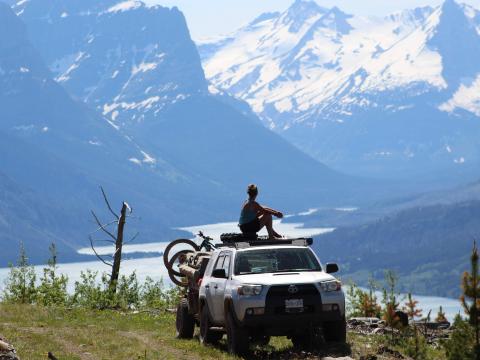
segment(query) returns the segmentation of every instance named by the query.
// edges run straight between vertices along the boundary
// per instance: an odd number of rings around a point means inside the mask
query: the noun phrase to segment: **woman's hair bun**
[[[258,189],[256,185],[254,184],[249,184],[247,188],[247,192],[249,196],[256,196],[258,193]]]

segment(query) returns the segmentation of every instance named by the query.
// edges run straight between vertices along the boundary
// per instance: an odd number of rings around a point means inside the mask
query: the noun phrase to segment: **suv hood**
[[[324,272],[294,272],[290,273],[272,273],[256,274],[238,275],[233,278],[243,283],[246,284],[271,285],[303,284],[308,283],[317,283],[322,281],[335,280],[333,276]]]

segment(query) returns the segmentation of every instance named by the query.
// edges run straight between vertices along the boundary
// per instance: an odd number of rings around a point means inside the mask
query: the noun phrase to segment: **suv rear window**
[[[234,271],[235,275],[269,273],[273,273],[297,271],[321,271],[321,267],[316,258],[308,248],[285,248],[283,249],[273,249],[251,250],[237,253],[235,259],[235,264]]]

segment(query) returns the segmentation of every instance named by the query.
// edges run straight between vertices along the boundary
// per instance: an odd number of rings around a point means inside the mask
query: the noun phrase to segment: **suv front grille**
[[[265,313],[273,315],[284,314],[288,315],[295,312],[287,312],[285,308],[285,301],[295,299],[303,299],[303,306],[302,313],[309,313],[320,312],[322,303],[320,294],[314,284],[295,284],[298,290],[299,291],[293,294],[288,291],[290,285],[281,285],[271,286],[266,296]]]

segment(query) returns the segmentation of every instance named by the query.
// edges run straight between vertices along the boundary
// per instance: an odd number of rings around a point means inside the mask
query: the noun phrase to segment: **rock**
[[[323,360],[354,360],[353,358],[346,356],[348,357],[334,357],[336,358],[330,357],[325,357],[321,359]]]
[[[370,355],[361,356],[360,359],[361,360],[377,360],[377,356],[376,355],[368,354]]]
[[[395,350],[393,350],[385,346],[380,346],[377,352],[378,355],[387,355],[391,358],[396,359],[405,359],[405,357],[399,352]]]
[[[0,336],[0,360],[19,360],[19,359],[13,346],[7,342],[4,338]]]
[[[397,318],[398,318],[400,322],[403,327],[407,327],[409,325],[409,321],[408,316],[405,312],[401,311],[396,311],[395,314]]]
[[[0,352],[7,352],[12,350],[14,348],[11,345],[1,340],[0,341]]]

